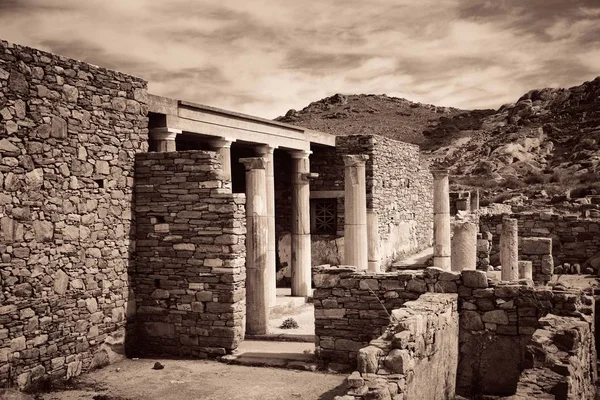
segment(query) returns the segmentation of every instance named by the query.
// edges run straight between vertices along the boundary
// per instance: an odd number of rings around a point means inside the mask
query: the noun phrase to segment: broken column
[[[379,230],[378,217],[377,213],[372,210],[368,210],[367,213],[368,246],[368,270],[371,272],[380,272],[380,267],[379,238]]]
[[[503,218],[502,223],[500,242],[500,263],[502,268],[501,277],[502,281],[511,281],[518,280],[519,275],[518,270],[518,223],[517,219],[511,218]]]
[[[368,244],[367,221],[366,196],[366,178],[365,163],[369,155],[344,155],[343,159],[345,166],[345,213],[344,236],[344,263],[350,265],[357,267],[358,270],[366,270],[368,267]]]
[[[434,179],[433,184],[433,192],[434,197],[433,201],[434,221],[434,251],[433,256],[434,266],[446,270],[451,270],[451,237],[450,214],[449,185],[448,170],[431,170]]]
[[[533,265],[532,261],[518,261],[519,279],[524,279],[533,280]]]
[[[221,162],[222,166],[223,174],[224,179],[231,183],[231,146],[235,139],[231,138],[223,138],[219,139],[213,140],[209,143],[217,153]]]
[[[479,189],[476,189],[470,193],[470,211],[473,212],[477,211],[479,208]]]
[[[176,142],[175,140],[177,135],[182,133],[182,131],[177,129],[170,128],[164,127],[160,127],[156,128],[149,129],[150,140],[155,143],[156,152],[172,152],[176,151]]]
[[[477,240],[478,226],[471,222],[457,222],[453,224],[453,236],[451,240],[451,267],[452,271],[475,270],[477,263]]]
[[[310,209],[310,191],[309,187],[310,169],[309,156],[311,152],[307,150],[305,151],[295,151],[291,153],[292,163],[292,222],[291,245],[291,274],[292,296],[306,297],[312,296],[311,283],[312,274],[311,263]]]
[[[269,311],[268,306],[267,264],[268,242],[268,227],[266,185],[266,170],[267,160],[261,157],[239,159],[240,163],[244,164],[246,171],[246,213],[247,219],[246,254],[246,333],[255,335],[267,333]]]
[[[276,245],[275,222],[275,206],[274,183],[274,158],[273,156],[275,147],[267,145],[256,147],[257,154],[267,160],[266,175],[267,214],[268,222],[268,267],[267,265],[268,281],[269,307],[276,305]]]

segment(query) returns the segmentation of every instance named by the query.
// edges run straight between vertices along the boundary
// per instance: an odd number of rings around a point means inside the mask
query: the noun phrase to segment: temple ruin
[[[434,169],[421,159],[418,147],[360,131],[338,136],[180,100],[150,95],[143,79],[27,47],[0,42],[0,385],[28,389],[44,378],[67,379],[131,356],[167,355],[194,358],[218,358],[232,353],[246,337],[267,334],[269,311],[276,303],[277,287],[289,286],[292,297],[314,300],[316,360],[322,368],[349,374],[347,399],[451,399],[460,396],[490,395],[523,398],[593,399],[596,379],[595,292],[549,284],[555,276],[555,265],[583,264],[599,251],[597,219],[586,216],[576,220],[542,214],[482,215],[473,220],[454,220],[456,213],[474,214],[479,207],[479,192],[451,197],[447,170]],[[433,266],[417,269],[394,269],[395,259],[433,247]],[[489,267],[500,264],[501,272]]]

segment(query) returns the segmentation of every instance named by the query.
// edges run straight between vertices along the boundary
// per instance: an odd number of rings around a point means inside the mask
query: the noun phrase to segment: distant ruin
[[[417,146],[358,131],[338,136],[180,100],[148,95],[145,80],[49,53],[0,41],[0,382],[0,387],[32,388],[45,379],[68,379],[133,355],[166,355],[204,358],[228,355],[249,335],[266,334],[269,310],[275,303],[276,287],[288,284],[294,297],[314,298],[317,355],[322,368],[349,373],[349,399],[452,399],[457,395],[536,396],[542,393],[568,399],[592,399],[596,380],[595,293],[565,287],[552,282],[556,266],[572,263],[596,270],[589,262],[598,252],[598,220],[587,215],[574,219],[544,214],[478,215],[479,192],[450,196],[447,170],[432,169],[421,157]],[[423,269],[394,271],[393,261],[433,246],[433,266]],[[451,221],[456,214],[477,215],[458,224]],[[501,258],[502,272],[493,270]]]

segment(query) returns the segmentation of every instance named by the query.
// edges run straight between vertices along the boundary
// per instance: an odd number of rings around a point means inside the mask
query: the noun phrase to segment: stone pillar
[[[365,162],[368,158],[368,155],[344,155],[343,158],[345,166],[345,208],[344,241],[344,264],[355,266],[359,270],[366,270],[368,267],[368,242],[367,221],[366,198],[366,181]]]
[[[449,185],[448,170],[431,170],[434,179],[433,184],[433,192],[434,197],[433,202],[434,224],[434,266],[446,270],[451,270],[451,237],[450,214]]]
[[[267,333],[269,311],[268,304],[267,266],[268,240],[268,228],[266,186],[266,169],[267,163],[266,159],[259,157],[239,159],[240,163],[245,164],[246,174],[246,207],[247,225],[246,248],[246,333],[255,335]]]
[[[517,219],[509,218],[504,218],[502,222],[500,241],[500,263],[502,268],[501,277],[502,281],[513,281],[518,280],[519,275],[518,268],[518,224]]]
[[[213,147],[219,156],[222,166],[223,171],[224,179],[231,183],[232,179],[231,172],[231,147],[232,143],[236,141],[236,139],[230,138],[222,138],[220,139],[212,140],[210,143],[211,147]]]
[[[476,189],[470,193],[470,211],[473,212],[477,211],[479,208],[479,189]]]
[[[373,272],[379,273],[381,266],[379,243],[378,217],[377,213],[372,210],[367,210],[367,220],[368,242],[368,271]]]
[[[156,143],[156,152],[172,152],[176,151],[176,144],[175,140],[177,135],[182,133],[182,131],[177,129],[162,127],[158,128],[153,128],[149,130],[150,139]]]
[[[451,242],[451,267],[452,271],[475,270],[477,263],[477,240],[478,226],[471,222],[455,222],[453,225],[453,234]]]
[[[312,296],[311,279],[312,281],[311,254],[310,217],[310,191],[309,187],[310,169],[309,156],[311,151],[295,151],[291,153],[292,163],[292,223],[291,246],[291,272],[292,296],[305,297]]]
[[[276,147],[265,145],[256,148],[256,153],[267,160],[266,175],[267,219],[268,217],[268,263],[267,267],[268,281],[269,307],[276,305],[276,243],[275,220],[275,205],[274,172],[274,159],[273,154]]]
[[[524,279],[533,280],[533,265],[532,261],[518,261],[519,279]]]

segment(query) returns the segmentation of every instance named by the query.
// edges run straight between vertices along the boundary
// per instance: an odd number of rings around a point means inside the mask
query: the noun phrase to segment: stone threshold
[[[300,342],[282,342],[251,340],[246,340],[231,354],[220,357],[219,361],[229,364],[260,367],[271,367],[310,371],[317,371],[317,361],[314,352],[315,347],[314,342],[309,344]]]

